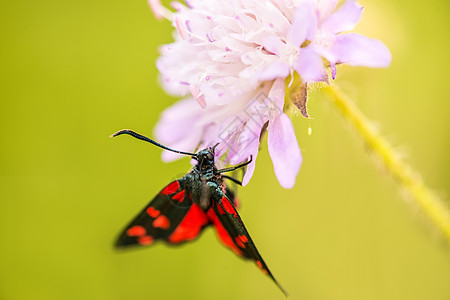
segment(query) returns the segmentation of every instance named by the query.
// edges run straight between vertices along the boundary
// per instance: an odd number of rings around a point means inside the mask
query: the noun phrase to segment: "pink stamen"
[[[185,28],[182,23],[179,17],[175,17],[175,20],[174,18],[176,28],[182,39],[185,40],[186,38],[186,33]]]
[[[217,40],[213,39],[207,32],[206,36],[207,38],[210,42],[214,42]]]
[[[159,20],[163,19],[164,17],[164,13],[163,15],[164,8],[159,0],[148,0],[148,3],[155,17]]]
[[[202,109],[206,108],[206,102],[204,96],[199,89],[200,88],[196,85],[190,85],[189,87],[190,91],[194,98],[200,106]]]
[[[189,32],[192,32],[190,25],[190,21],[188,20],[186,20],[185,25],[186,23],[186,27]]]

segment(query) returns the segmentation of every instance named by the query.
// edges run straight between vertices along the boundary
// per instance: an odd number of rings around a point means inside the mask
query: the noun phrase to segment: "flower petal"
[[[254,144],[256,144],[256,147],[252,149],[252,161],[251,163],[247,165],[246,171],[243,178],[242,183],[243,186],[247,185],[252,177],[255,169],[257,156],[258,154],[258,150],[259,142]]]
[[[253,175],[254,171],[255,170],[257,153],[253,156],[252,157],[252,161],[251,163],[247,165],[247,168],[242,181],[242,186],[246,186],[249,182]]]
[[[295,134],[293,126],[288,116],[283,113],[270,124],[268,128],[268,150],[273,163],[275,173],[279,182],[280,182],[281,186],[288,189],[293,187],[302,162],[302,158]]]
[[[284,62],[280,61],[277,60],[270,64],[265,70],[261,72],[258,78],[261,81],[267,81],[272,80],[276,78],[286,78],[289,74],[290,69],[288,64]]]
[[[202,133],[197,130],[197,131],[190,134],[180,141],[170,145],[170,149],[171,148],[175,150],[190,152],[195,153],[194,151],[201,141],[202,137]],[[161,160],[165,162],[170,162],[182,158],[187,156],[185,155],[176,153],[171,151],[163,150],[161,156]]]
[[[196,122],[201,118],[202,110],[196,102],[191,97],[178,102],[165,110],[162,114],[160,119],[156,125],[154,130],[154,134],[157,141],[169,147],[184,151],[191,151],[195,149],[202,137],[202,127],[198,128],[196,126]],[[167,151],[163,151],[162,158],[165,161],[171,161],[183,157],[182,155]]]
[[[302,49],[301,47],[298,60],[294,67],[294,68],[299,74],[304,82],[320,81],[324,80],[325,74],[323,64],[323,62],[321,58],[312,47],[307,47]]]
[[[278,116],[279,114],[283,112],[285,95],[286,92],[284,79],[280,78],[277,78],[273,83],[268,94],[268,98],[270,101],[274,101],[274,103],[278,109],[279,110],[275,111],[276,115],[272,116],[273,115],[269,114],[269,120],[273,120],[273,118]]]
[[[204,96],[197,85],[192,85],[193,84],[189,85],[189,87],[190,90],[192,95],[197,102],[200,106],[200,107],[204,109],[207,106],[206,101]]]
[[[230,117],[220,131],[219,137],[228,148],[227,161],[231,164],[236,164],[241,162],[247,159],[252,153],[255,147],[254,142],[258,140],[259,136],[257,130],[252,130],[247,126],[248,118],[242,118]]]
[[[316,15],[314,12],[312,4],[310,1],[303,1],[298,4],[296,9],[292,23],[291,28],[287,34],[287,42],[299,48],[307,39],[311,40],[317,28],[317,22]]]
[[[320,21],[322,21],[328,17],[335,8],[337,4],[338,0],[315,0],[315,4],[318,10],[318,12],[320,17]]]
[[[376,39],[371,39],[358,34],[350,33],[352,34],[342,34],[338,35],[330,51],[335,57],[337,63],[345,63],[354,66],[364,66],[376,68],[387,67],[390,65],[392,57],[388,48],[380,41]]]
[[[269,36],[264,39],[262,44],[265,50],[266,50],[271,53],[279,55],[284,47],[285,47],[285,43],[282,42],[279,38],[272,35],[273,36]]]
[[[322,29],[330,32],[335,34],[340,32],[352,30],[356,26],[360,19],[362,15],[363,6],[362,6],[355,0],[348,0],[335,12],[323,21]]]

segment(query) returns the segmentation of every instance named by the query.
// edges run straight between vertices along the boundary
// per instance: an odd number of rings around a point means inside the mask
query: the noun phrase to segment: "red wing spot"
[[[247,236],[243,235],[240,235],[239,237],[242,242],[244,243],[248,242],[248,240]]]
[[[163,215],[162,215],[153,221],[153,225],[155,228],[168,229],[170,226],[170,222],[168,218]]]
[[[239,237],[236,237],[235,240],[236,244],[241,248],[245,248],[245,245],[244,244]]]
[[[227,212],[231,214],[236,215],[236,212],[232,205],[230,204],[229,200],[225,197],[224,196],[221,200],[224,208]]]
[[[152,207],[148,207],[146,211],[150,217],[151,216],[152,218],[156,218],[160,213],[160,211],[155,209]]]
[[[169,195],[175,193],[180,187],[180,185],[178,181],[174,181],[164,188],[161,193],[167,195]]]
[[[195,204],[193,204],[188,212],[181,222],[176,228],[173,233],[169,237],[169,242],[174,243],[179,243],[185,241],[189,241],[195,239],[200,233],[204,226],[208,224],[208,220],[204,212],[200,207]]]
[[[148,235],[144,235],[146,236],[137,237],[139,238],[137,240],[140,245],[149,245],[153,243],[154,242],[154,238]]]
[[[130,228],[126,231],[126,234],[131,237],[132,236],[144,236],[146,233],[146,229],[144,227],[137,225]]]
[[[176,201],[181,202],[184,200],[185,194],[185,190],[182,190],[182,191],[176,194],[171,198]]]
[[[265,274],[269,273],[267,271],[262,265],[261,261],[257,260],[256,263],[263,273]]]

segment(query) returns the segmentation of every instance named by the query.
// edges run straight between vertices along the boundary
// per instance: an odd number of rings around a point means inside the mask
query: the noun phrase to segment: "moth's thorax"
[[[189,185],[191,188],[192,201],[206,211],[211,206],[211,197],[218,197],[218,193],[223,193],[224,191],[222,177],[215,166],[215,159],[214,146],[200,151],[193,157],[197,162],[191,172],[185,176],[185,180],[189,181]]]
[[[200,168],[198,164],[190,171],[192,172],[189,173],[193,181],[204,184],[208,182],[212,182],[216,183],[220,185],[223,180],[221,175],[217,173],[217,170],[215,166],[214,166],[207,168]]]
[[[217,194],[224,191],[224,186],[222,176],[219,174],[215,174],[211,171],[203,173],[194,168],[191,172],[187,174],[184,178],[190,187],[192,201],[205,211],[211,206],[211,199],[218,196]]]

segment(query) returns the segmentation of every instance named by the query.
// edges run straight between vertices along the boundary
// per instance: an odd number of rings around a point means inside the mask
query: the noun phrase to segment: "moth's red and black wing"
[[[182,178],[172,182],[163,189],[136,217],[123,231],[120,235],[115,245],[118,248],[133,246],[153,244],[157,239],[162,239],[171,244],[178,244],[192,240],[198,237],[204,227],[210,223],[204,211],[197,205],[192,202],[191,190],[189,186],[185,184],[185,180]]]
[[[286,296],[287,293],[274,277],[263,260],[251,238],[243,222],[233,204],[236,200],[231,201],[224,193],[217,193],[213,197],[212,202],[212,206],[208,209],[207,214],[208,218],[214,226],[220,239],[225,246],[230,248],[238,255],[247,259],[253,260],[262,271],[270,277]]]

